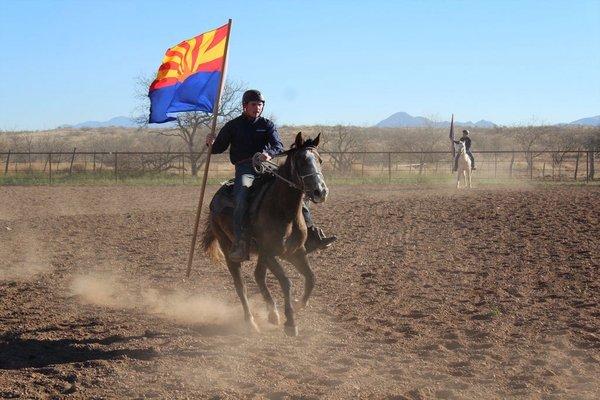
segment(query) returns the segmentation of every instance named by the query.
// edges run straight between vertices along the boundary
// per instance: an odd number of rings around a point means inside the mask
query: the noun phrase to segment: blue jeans
[[[233,229],[236,240],[243,239],[244,221],[248,206],[248,201],[249,193],[254,181],[258,174],[254,170],[250,162],[246,163],[242,163],[235,166],[235,176],[233,193],[235,205],[233,215]],[[314,224],[308,205],[309,201],[304,201],[302,207],[302,213],[305,219],[307,227],[311,228]]]
[[[250,162],[235,165],[234,196],[234,200],[235,206],[233,214],[233,230],[237,241],[243,238],[244,219],[248,206],[248,197],[250,189],[257,175]]]

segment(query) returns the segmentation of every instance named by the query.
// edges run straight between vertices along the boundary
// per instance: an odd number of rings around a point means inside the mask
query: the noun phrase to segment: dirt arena
[[[600,187],[559,186],[548,188],[476,189],[472,191],[409,188],[397,186],[337,186],[326,204],[313,207],[316,218],[327,232],[336,232],[341,239],[331,249],[311,256],[318,282],[310,306],[298,315],[299,338],[288,338],[281,327],[269,326],[264,305],[254,282],[250,263],[243,269],[261,334],[246,334],[240,305],[226,267],[212,264],[198,252],[191,279],[183,282],[198,187],[0,187],[0,398],[114,399],[135,398],[180,399],[454,399],[596,399],[600,397]],[[281,307],[280,289],[271,275],[268,282]],[[290,268],[295,294],[300,294],[302,282]]]

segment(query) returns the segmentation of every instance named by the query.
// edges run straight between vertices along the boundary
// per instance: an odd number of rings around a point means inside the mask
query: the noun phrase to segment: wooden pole
[[[365,157],[366,153],[363,152],[362,162],[361,169],[361,180],[363,184],[364,182],[364,175]]]
[[[212,150],[212,142],[208,147],[207,152],[207,156],[201,189],[193,232],[192,242],[189,253],[186,275],[189,278],[191,271],[195,249],[199,224],[205,191],[207,180]],[[218,114],[219,104],[222,91],[225,80],[227,62],[228,46],[231,31],[232,21],[230,18],[228,21],[228,30],[225,42],[225,47],[223,59],[223,72],[221,76],[221,80],[213,109],[213,118],[211,130],[211,137],[215,135]]]
[[[578,150],[576,157],[576,162],[574,174],[574,180],[577,181],[578,170],[579,164],[580,153]]]
[[[52,153],[49,153],[48,155],[48,159],[49,177],[49,183],[51,186],[52,182]]]
[[[184,155],[185,154],[181,153],[181,165],[182,179],[182,183],[185,183],[185,160]]]
[[[75,156],[76,150],[76,146],[73,151],[71,160],[69,170],[69,175],[73,174],[72,173],[73,164]]]
[[[586,183],[589,182],[589,169],[590,171],[589,164],[589,152],[590,151],[586,152]]]
[[[9,162],[11,153],[11,152],[10,148],[7,155],[7,159],[6,160],[4,174],[6,175],[8,171]]]
[[[388,183],[392,182],[392,153],[388,153]]]
[[[118,152],[115,152],[114,155],[114,172],[115,182],[118,182]]]
[[[497,166],[498,164],[497,153],[494,153],[494,178],[498,177],[497,176]]]

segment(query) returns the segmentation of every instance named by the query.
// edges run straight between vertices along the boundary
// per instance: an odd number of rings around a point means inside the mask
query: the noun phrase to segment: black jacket
[[[471,143],[471,139],[468,137],[461,137],[458,141],[454,140],[454,141],[457,145],[460,142],[464,142],[465,144],[466,151],[470,151]]]
[[[274,124],[266,118],[260,117],[255,120],[250,119],[244,115],[240,116],[226,123],[220,131],[216,138],[212,148],[212,154],[223,153],[230,145],[230,159],[233,164],[249,159],[257,152],[265,152],[272,156],[280,153],[284,150],[280,137]]]

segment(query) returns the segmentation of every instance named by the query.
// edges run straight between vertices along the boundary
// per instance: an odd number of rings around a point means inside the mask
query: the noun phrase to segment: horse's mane
[[[296,152],[303,149],[312,148],[316,148],[318,144],[315,139],[309,138],[304,140],[300,146],[297,146],[296,142],[292,143],[289,149],[281,153],[280,152],[280,156],[286,155],[285,161],[279,168],[280,171],[290,171],[291,156]]]

